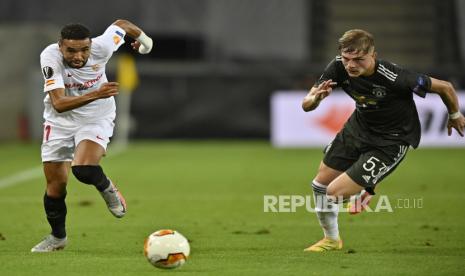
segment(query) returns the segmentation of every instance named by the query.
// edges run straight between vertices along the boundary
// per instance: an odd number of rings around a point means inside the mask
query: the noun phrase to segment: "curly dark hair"
[[[69,24],[64,26],[61,31],[61,36],[60,40],[66,39],[77,40],[81,40],[85,39],[90,38],[90,32],[88,28],[81,24],[72,23],[74,24]]]

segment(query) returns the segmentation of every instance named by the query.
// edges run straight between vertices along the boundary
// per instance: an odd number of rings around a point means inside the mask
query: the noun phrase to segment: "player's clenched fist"
[[[119,83],[115,82],[109,82],[102,84],[97,93],[100,99],[101,98],[107,98],[109,97],[118,95]]]

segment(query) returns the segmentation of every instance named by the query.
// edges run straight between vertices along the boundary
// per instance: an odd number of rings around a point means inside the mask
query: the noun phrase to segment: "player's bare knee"
[[[339,171],[338,171],[327,166],[322,162],[321,162],[319,167],[318,172],[314,180],[326,186],[327,186],[343,172]]]
[[[46,192],[49,197],[54,198],[59,198],[66,194],[66,182],[47,182],[47,187]]]
[[[314,181],[320,184],[327,186],[336,178],[327,172],[327,170],[321,169],[321,166],[317,174],[314,179]]]

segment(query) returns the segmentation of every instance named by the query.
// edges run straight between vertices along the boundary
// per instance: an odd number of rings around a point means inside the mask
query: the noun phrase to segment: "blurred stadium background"
[[[140,82],[131,99],[130,139],[175,138],[251,138],[268,139],[270,135],[270,95],[277,90],[308,90],[329,60],[337,53],[336,40],[348,28],[365,28],[375,35],[379,57],[427,74],[452,81],[458,89],[464,87],[465,28],[465,1],[401,0],[312,1],[300,0],[287,1],[275,0],[172,0],[95,1],[83,0],[72,4],[56,0],[33,1],[21,0],[3,0],[0,4],[0,31],[3,41],[0,46],[1,70],[0,76],[1,88],[0,116],[7,119],[0,124],[0,141],[40,141],[42,133],[42,79],[39,62],[39,54],[45,46],[57,40],[60,28],[66,23],[79,22],[88,26],[96,36],[118,17],[128,19],[143,27],[155,40],[155,48],[149,56],[135,55]],[[113,58],[108,70],[109,79],[115,79],[117,58]],[[127,46],[115,56],[130,50]]]

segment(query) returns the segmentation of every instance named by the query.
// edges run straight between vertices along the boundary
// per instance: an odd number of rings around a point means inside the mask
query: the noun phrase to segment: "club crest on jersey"
[[[384,98],[386,95],[386,87],[377,85],[373,85],[374,89],[373,87],[372,94],[377,98]]]
[[[117,45],[118,45],[121,40],[121,37],[117,35],[114,35],[113,38],[114,44]]]
[[[92,66],[92,68],[94,71],[98,71],[100,69],[100,65],[98,64],[96,64]]]
[[[53,76],[54,72],[52,68],[48,66],[46,66],[42,68],[42,72],[44,76],[46,79],[50,79]]]

